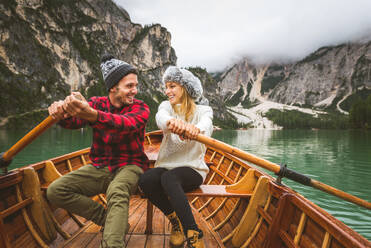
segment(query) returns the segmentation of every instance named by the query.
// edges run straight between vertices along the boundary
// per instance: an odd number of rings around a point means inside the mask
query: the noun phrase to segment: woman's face
[[[181,99],[183,92],[183,88],[179,83],[173,82],[167,82],[166,84],[166,88],[165,93],[167,96],[171,104],[173,105],[181,103]]]

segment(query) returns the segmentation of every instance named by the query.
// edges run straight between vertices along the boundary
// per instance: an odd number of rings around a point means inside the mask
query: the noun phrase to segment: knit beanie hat
[[[122,78],[131,73],[138,74],[136,68],[129,64],[123,61],[113,58],[115,57],[109,54],[105,54],[104,56],[103,54],[101,61],[101,65],[100,65],[103,77],[107,90],[108,91],[119,82]]]
[[[184,87],[191,98],[195,100],[196,104],[208,105],[208,101],[203,95],[203,90],[202,85],[200,80],[189,71],[188,70],[179,68],[175,66],[171,66],[166,69],[166,70],[163,76],[163,83],[165,84],[168,82],[174,82],[178,83]]]

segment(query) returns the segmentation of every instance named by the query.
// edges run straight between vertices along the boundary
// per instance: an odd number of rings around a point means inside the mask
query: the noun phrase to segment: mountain
[[[7,127],[30,127],[43,119],[47,114],[46,108],[54,101],[63,99],[72,91],[79,91],[87,97],[107,94],[99,68],[101,55],[108,52],[123,60],[136,66],[139,71],[139,93],[137,97],[143,100],[150,106],[151,114],[148,129],[155,129],[154,115],[160,102],[165,99],[162,89],[161,77],[166,68],[170,65],[175,65],[177,59],[175,51],[171,46],[171,34],[159,24],[155,24],[143,27],[132,22],[128,13],[123,8],[119,7],[111,0],[83,0],[79,1],[69,0],[0,0],[0,25],[1,29],[0,60],[0,113],[0,126]],[[222,126],[227,122],[236,121],[235,117],[227,113],[224,106],[215,106],[216,120]]]
[[[54,101],[63,99],[72,91],[79,91],[87,97],[107,94],[99,67],[101,55],[107,52],[136,66],[139,70],[139,93],[137,97],[145,101],[150,107],[151,113],[148,130],[156,129],[154,115],[160,102],[166,99],[162,89],[161,77],[168,65],[175,65],[177,60],[175,51],[171,46],[171,34],[159,24],[144,26],[133,23],[124,8],[119,7],[111,0],[0,0],[0,88],[0,127],[30,128],[47,116],[47,107]],[[201,78],[205,93],[214,111],[214,124],[222,128],[236,128],[250,126],[260,128],[281,128],[273,122],[272,110],[296,111],[309,114],[315,118],[330,114],[341,116],[346,115],[355,101],[360,98],[365,99],[371,92],[371,48],[370,38],[365,41],[320,48],[302,60],[291,64],[272,64],[258,65],[251,63],[247,57],[223,72],[211,74],[202,68],[187,68]]]
[[[371,42],[359,43],[345,44],[334,47],[325,47],[318,50],[292,66],[288,76],[275,87],[267,98],[273,101],[288,104],[305,105],[317,107],[328,107],[332,105],[340,112],[349,111],[349,108],[341,106],[341,103],[358,90],[366,88],[371,90]]]
[[[7,123],[5,117],[28,113],[33,113],[38,109],[45,109],[53,101],[62,99],[72,91],[80,90],[86,96],[106,94],[99,66],[101,54],[108,52],[137,66],[140,71],[141,84],[139,89],[143,96],[152,94],[154,101],[159,93],[154,90],[159,88],[159,81],[166,65],[176,64],[176,57],[174,49],[170,46],[171,34],[163,27],[156,25],[145,27],[132,23],[127,12],[109,0],[102,1],[94,0],[73,1],[43,0],[32,0],[26,1],[20,0],[2,1],[0,7],[1,15],[0,19],[2,32],[0,50],[0,87],[4,90],[0,91],[0,117],[3,117],[3,124],[13,125],[14,120],[17,126],[22,126],[20,121],[16,118]]]
[[[291,64],[278,64],[254,65],[245,58],[221,74],[218,83],[222,97],[229,107],[229,111],[235,115],[241,122],[250,123],[255,127],[275,127],[267,120],[263,120],[270,109],[293,110],[304,112],[316,116],[330,112],[339,115],[343,114],[347,115],[353,103],[360,98],[366,99],[371,93],[371,41],[357,42],[330,47],[323,47],[309,55],[302,60]]]

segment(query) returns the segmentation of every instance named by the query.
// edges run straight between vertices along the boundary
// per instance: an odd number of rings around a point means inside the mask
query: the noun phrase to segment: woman
[[[198,188],[204,181],[209,170],[204,161],[204,157],[206,150],[205,145],[192,140],[200,133],[210,136],[213,128],[212,123],[213,112],[211,108],[207,106],[208,102],[202,95],[203,91],[200,80],[187,70],[172,66],[165,71],[163,79],[166,89],[165,93],[169,100],[161,103],[156,116],[156,121],[159,128],[163,130],[163,139],[155,166],[142,175],[139,181],[139,186],[148,199],[164,213],[170,221],[172,225],[170,240],[170,247],[183,247],[184,241],[184,234],[186,234],[188,247],[204,247],[203,234],[197,225],[184,192]]]

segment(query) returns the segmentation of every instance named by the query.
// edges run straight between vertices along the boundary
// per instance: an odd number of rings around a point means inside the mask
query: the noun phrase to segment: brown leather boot
[[[188,230],[187,233],[187,238],[188,248],[205,248],[205,246],[204,242],[202,238],[203,238],[203,232],[200,230]]]
[[[183,229],[180,221],[175,212],[174,212],[166,216],[167,217],[172,225],[171,231],[170,242],[170,247],[175,248],[179,247],[183,247],[183,246],[185,239],[183,232]]]

